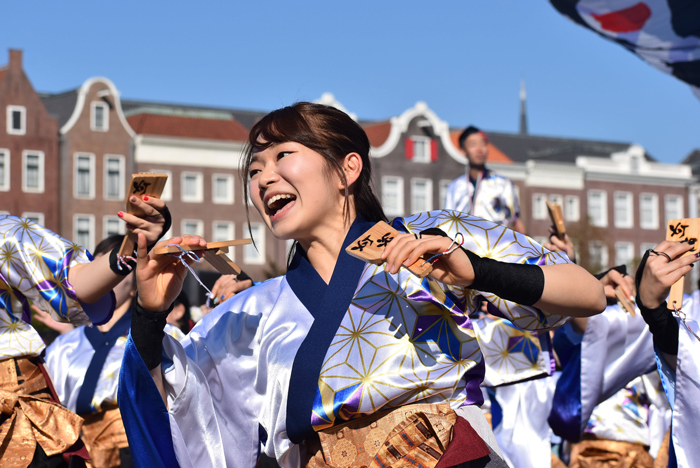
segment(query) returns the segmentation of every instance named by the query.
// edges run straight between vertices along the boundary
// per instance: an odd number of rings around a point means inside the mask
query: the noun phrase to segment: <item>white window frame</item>
[[[229,205],[234,203],[234,176],[231,174],[220,173],[212,174],[212,199],[213,203],[218,204],[229,204]],[[223,178],[227,179],[228,191],[228,196],[223,198],[216,198],[216,179]]]
[[[75,199],[95,199],[95,191],[96,179],[95,175],[96,167],[96,157],[94,153],[76,152],[74,154],[73,169],[73,195]],[[78,162],[79,158],[88,158],[89,162],[89,192],[87,195],[78,193]]]
[[[623,241],[615,242],[615,266],[624,264],[631,268],[632,264],[635,257],[635,250],[633,242]],[[625,262],[621,262],[618,253],[623,246],[629,249],[631,255],[629,259]]]
[[[27,219],[31,218],[35,218],[37,219],[36,224],[38,224],[42,226],[45,226],[45,217],[44,213],[40,212],[23,212],[21,215],[22,218],[26,218]]]
[[[614,223],[614,227],[617,228],[630,229],[634,227],[634,222],[633,195],[631,192],[619,191],[615,191],[613,195]],[[627,219],[618,219],[617,205],[619,196],[623,196],[626,198],[625,207],[627,215]]]
[[[200,219],[182,219],[180,227],[181,227],[180,231],[180,235],[188,234],[202,236],[200,237],[204,237],[204,221]],[[196,224],[197,228],[196,227],[196,232],[187,232],[186,227],[187,224]]]
[[[105,238],[109,236],[108,227],[110,221],[116,221],[119,226],[116,233],[122,235],[126,234],[126,224],[118,216],[112,215],[104,215],[103,218],[102,233],[102,237]]]
[[[588,208],[587,213],[590,216],[592,225],[598,227],[608,227],[608,216],[607,195],[607,191],[595,189],[596,190],[589,190],[587,196],[588,196],[587,201]],[[601,220],[595,220],[591,214],[591,200],[594,194],[601,194]]]
[[[78,219],[83,218],[88,219],[89,225],[88,241],[88,245],[81,245],[86,249],[91,252],[94,250],[95,244],[95,216],[92,214],[77,213],[73,215],[73,235],[74,243],[78,244]]]
[[[382,176],[382,205],[387,216],[404,216],[404,181],[403,177],[397,176]],[[395,209],[390,207],[385,206],[386,184],[389,181],[393,181],[397,182],[397,192],[396,196],[397,202],[397,206]]]
[[[103,196],[105,200],[124,200],[126,195],[125,192],[125,158],[123,155],[113,154],[105,154],[103,161],[104,170],[103,177]],[[108,192],[109,181],[108,164],[109,160],[119,160],[119,169],[118,194],[114,196],[110,196]]]
[[[558,194],[549,194],[548,197],[548,201],[553,204],[555,203],[559,204],[563,211],[564,207],[563,202],[564,198],[562,195]]]
[[[655,243],[644,242],[640,244],[640,246],[639,257],[642,258],[647,250],[652,249],[653,249],[659,244]]]
[[[667,194],[664,198],[664,210],[665,218],[666,222],[671,219],[684,219],[684,197],[680,195],[671,194]],[[676,217],[671,217],[669,214],[668,205],[671,199],[679,200],[680,208],[680,216]]]
[[[45,189],[45,156],[43,151],[24,150],[22,154],[22,191],[28,193],[44,193]],[[27,188],[27,155],[39,155],[39,188]]]
[[[423,136],[412,136],[410,137],[413,142],[413,156],[410,160],[417,163],[422,163],[426,164],[431,162],[432,158],[432,142],[431,138]],[[416,145],[417,142],[424,143],[426,148],[425,154],[421,159],[417,158]]]
[[[108,104],[104,102],[98,101],[92,101],[91,104],[90,127],[92,131],[106,132],[109,131],[109,113],[110,109]],[[103,128],[98,128],[96,125],[96,108],[99,107],[103,109]]]
[[[451,182],[452,181],[443,179],[439,181],[439,209],[445,209],[446,203],[446,199],[448,188]]]
[[[234,239],[235,235],[235,223],[230,221],[218,220],[212,221],[212,231],[211,236],[212,242]],[[227,233],[224,239],[217,239],[216,232],[217,234],[217,227],[222,225],[226,225],[227,229]],[[227,256],[233,261],[235,261],[235,247],[232,246],[228,248]]]
[[[262,223],[250,223],[251,228],[254,227],[259,230],[258,238],[255,238],[255,246],[252,244],[244,245],[243,255],[245,264],[254,265],[261,265],[265,264],[265,258],[266,226]],[[250,232],[246,225],[244,229],[244,238],[250,238]],[[248,254],[253,251],[256,252],[255,256]]]
[[[563,214],[565,221],[576,222],[580,221],[580,197],[576,195],[568,195],[564,197]],[[569,209],[569,201],[574,201],[575,208]],[[574,210],[574,213],[570,212]]]
[[[173,175],[171,170],[159,169],[150,169],[150,173],[165,174],[168,176],[168,180],[166,182],[162,193],[160,198],[164,201],[172,201],[173,185],[174,184]]]
[[[0,180],[0,192],[9,191],[11,187],[11,176],[10,178],[11,170],[11,162],[10,151],[5,148],[0,148],[0,153],[3,157],[4,171],[4,176],[3,180]]]
[[[430,211],[433,209],[433,189],[432,180],[427,178],[412,178],[410,182],[411,184],[411,214],[419,212]],[[420,209],[420,207],[416,206],[415,198],[414,197],[416,193],[416,187],[418,183],[425,183],[425,189],[427,193],[425,194],[426,202],[426,209]]]
[[[594,241],[589,241],[589,257],[591,261],[592,266],[596,266],[592,262],[593,255],[591,249],[597,247],[602,247],[601,252],[601,263],[599,266],[604,269],[608,267],[609,261],[609,247],[605,242],[596,240]]]
[[[546,208],[547,195],[542,193],[534,193],[532,196],[532,218],[536,220],[546,220],[548,216],[547,207]]]
[[[196,203],[201,203],[204,201],[203,190],[203,173],[199,172],[191,171],[183,171],[180,178],[181,182],[181,201],[185,202]],[[189,176],[193,174],[196,178],[196,193],[193,197],[186,196],[185,191],[186,183],[185,183],[187,176]]]
[[[654,230],[659,229],[659,205],[658,194],[654,193],[640,193],[639,198],[639,213],[640,211],[639,228],[647,230]],[[654,206],[655,208],[652,212],[652,219],[649,223],[645,223],[645,221],[642,215],[642,198],[646,196],[650,196],[654,202]]]
[[[8,105],[6,112],[6,130],[9,135],[26,135],[26,106]],[[12,118],[12,113],[18,110],[21,114],[20,122],[21,120],[21,129],[16,129],[12,128],[13,119]]]

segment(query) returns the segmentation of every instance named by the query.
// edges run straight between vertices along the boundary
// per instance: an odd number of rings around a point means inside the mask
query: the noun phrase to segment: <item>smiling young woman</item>
[[[137,275],[140,294],[120,378],[120,406],[135,459],[149,466],[255,466],[261,452],[284,467],[384,466],[414,460],[427,467],[504,466],[480,409],[485,361],[469,317],[485,299],[491,312],[506,318],[521,329],[538,330],[561,326],[569,316],[587,316],[603,311],[606,301],[599,281],[558,253],[547,251],[527,237],[493,223],[458,212],[440,210],[394,219],[391,224],[400,232],[386,247],[383,266],[368,264],[345,253],[346,247],[385,216],[372,188],[368,138],[360,126],[340,110],[312,103],[300,103],[269,113],[252,128],[244,158],[244,175],[253,204],[277,238],[297,241],[286,274],[239,293],[206,316],[181,343],[162,335],[166,312],[179,291],[186,269],[170,258],[147,254],[140,239]],[[429,278],[419,279],[402,266],[441,253]],[[452,249],[454,239],[464,237],[463,248]],[[543,348],[541,354],[550,368],[548,349]],[[195,237],[184,242],[203,242]]]

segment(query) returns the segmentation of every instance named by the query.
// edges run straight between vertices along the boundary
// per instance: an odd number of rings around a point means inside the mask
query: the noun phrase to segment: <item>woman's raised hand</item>
[[[136,275],[139,293],[138,300],[140,305],[147,310],[154,312],[159,312],[167,310],[177,297],[180,292],[188,270],[177,257],[148,253],[146,236],[142,232],[138,234],[137,263]],[[163,247],[173,244],[206,247],[206,242],[202,237],[186,235],[159,242],[155,247]],[[193,260],[184,258],[189,263]]]
[[[656,309],[668,298],[671,286],[683,276],[690,271],[693,265],[699,258],[695,255],[681,256],[692,249],[694,245],[684,242],[664,241],[655,247],[649,254],[642,273],[641,281],[638,288],[637,297],[646,308]]]
[[[427,259],[436,254],[444,252],[454,245],[451,238],[424,234],[419,239],[413,234],[400,233],[387,245],[381,259],[385,259],[385,269],[388,273],[396,274],[401,266],[408,266],[419,260],[422,256]],[[433,264],[433,270],[429,276],[446,284],[466,287],[472,284],[474,280],[474,271],[470,260],[461,248],[457,248],[452,253],[443,255]]]
[[[119,212],[119,217],[123,219],[126,223],[126,227],[129,232],[135,234],[143,233],[147,241],[147,245],[152,245],[167,232],[171,224],[169,211],[164,201],[158,198],[148,197],[140,198],[133,195],[129,200],[136,209],[136,214],[131,214],[124,212]]]

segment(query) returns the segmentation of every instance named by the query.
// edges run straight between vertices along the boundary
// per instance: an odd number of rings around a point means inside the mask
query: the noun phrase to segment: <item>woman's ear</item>
[[[359,178],[363,168],[363,162],[361,156],[357,153],[353,152],[346,155],[343,161],[343,169],[347,181],[348,187],[353,185]],[[341,179],[340,184],[340,188],[343,189],[345,188],[343,181]]]

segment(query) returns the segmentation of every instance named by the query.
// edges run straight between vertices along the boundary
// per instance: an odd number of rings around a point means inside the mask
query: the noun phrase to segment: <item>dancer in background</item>
[[[605,309],[604,289],[595,278],[557,253],[548,252],[525,236],[494,223],[453,211],[436,211],[395,219],[392,224],[400,232],[393,239],[385,238],[384,265],[373,265],[348,255],[346,249],[377,222],[386,219],[371,188],[370,145],[364,130],[342,111],[322,105],[301,103],[270,113],[251,128],[244,168],[254,206],[277,239],[295,239],[296,249],[287,273],[235,295],[202,319],[181,343],[164,336],[162,329],[171,304],[179,292],[186,268],[172,258],[146,254],[144,238],[140,237],[137,277],[140,291],[120,378],[119,402],[132,451],[142,466],[255,466],[260,450],[284,467],[324,467],[419,462],[424,466],[504,466],[489,444],[494,439],[479,408],[484,361],[468,315],[486,299],[496,312],[520,328],[533,330],[559,326],[571,316],[590,316]],[[434,260],[431,276],[421,279],[402,266],[417,262],[421,255]],[[188,243],[205,241],[188,237]]]
[[[26,219],[2,214],[0,221],[0,338],[0,391],[4,403],[0,420],[0,466],[16,468],[31,466],[80,466],[88,455],[79,439],[83,421],[80,417],[61,406],[40,357],[45,347],[41,338],[31,326],[31,303],[50,313],[55,320],[79,325],[90,324],[100,325],[109,321],[115,308],[115,298],[112,291],[124,278],[123,271],[128,268],[105,256],[94,261],[85,249]],[[130,231],[141,234],[148,245],[155,244],[169,218],[164,202],[156,199],[145,201],[135,198],[131,201],[144,211],[143,219],[124,212],[122,217]]]
[[[513,182],[507,178],[496,174],[485,166],[489,149],[489,141],[485,133],[473,126],[469,126],[460,134],[459,145],[465,151],[469,164],[466,173],[450,183],[447,190],[445,208],[449,210],[456,210],[507,226],[521,233],[525,233],[525,227],[520,217],[520,212],[518,198]]]

